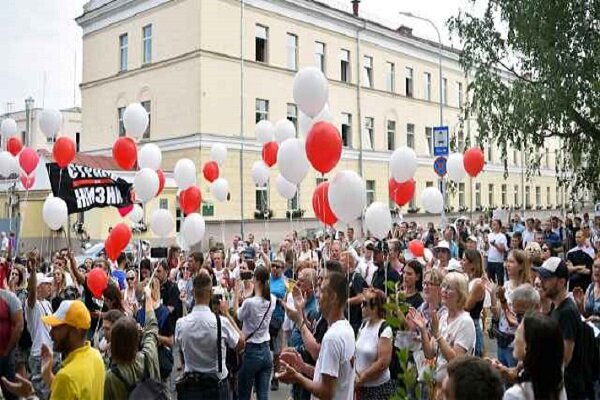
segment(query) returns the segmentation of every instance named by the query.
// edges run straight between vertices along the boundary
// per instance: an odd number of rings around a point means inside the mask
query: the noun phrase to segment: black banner
[[[67,168],[61,170],[56,163],[48,163],[47,167],[53,195],[62,198],[67,204],[69,214],[81,212],[96,208],[113,206],[119,208],[132,204],[131,197],[131,184],[107,171],[70,163]]]

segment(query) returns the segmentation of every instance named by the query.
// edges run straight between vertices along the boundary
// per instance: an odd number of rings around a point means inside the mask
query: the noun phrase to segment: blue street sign
[[[447,159],[444,157],[437,157],[434,162],[433,167],[434,165],[434,170],[438,176],[443,177],[447,172]]]
[[[449,152],[449,130],[447,126],[440,126],[436,127],[433,127],[434,152],[434,156],[448,156]]]

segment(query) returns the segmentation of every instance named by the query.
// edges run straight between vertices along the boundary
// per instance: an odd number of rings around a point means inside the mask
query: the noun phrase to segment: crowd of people
[[[314,237],[302,237],[291,231],[277,244],[265,238],[256,243],[254,235],[234,236],[231,243],[220,243],[207,251],[185,252],[173,245],[166,258],[132,257],[123,253],[113,262],[101,257],[78,264],[71,249],[63,249],[48,257],[35,250],[13,257],[7,249],[0,265],[0,398],[55,399],[268,399],[272,392],[286,390],[290,399],[388,399],[398,393],[409,399],[600,399],[600,217],[523,219],[517,213],[506,220],[482,217],[473,222],[463,217],[444,227],[406,222],[395,223],[387,238],[372,238],[368,232],[359,235],[349,226],[345,232],[323,230]],[[109,279],[100,296],[94,296],[90,284],[91,272],[100,269]],[[412,254],[409,243],[415,239],[424,245],[422,254]]]

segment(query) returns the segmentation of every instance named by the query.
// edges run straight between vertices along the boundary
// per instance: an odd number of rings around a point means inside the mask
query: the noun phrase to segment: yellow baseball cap
[[[54,314],[42,317],[42,321],[49,326],[53,327],[65,324],[76,328],[86,330],[90,328],[91,322],[91,316],[85,304],[79,300],[63,300]]]

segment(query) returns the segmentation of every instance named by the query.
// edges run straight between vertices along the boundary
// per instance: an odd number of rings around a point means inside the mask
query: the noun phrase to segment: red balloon
[[[332,226],[338,221],[337,217],[331,209],[329,203],[328,196],[328,192],[329,182],[321,182],[315,189],[312,200],[312,204],[315,214],[320,221],[327,225]]]
[[[195,186],[190,186],[189,188],[181,192],[179,198],[180,206],[184,213],[186,215],[195,211],[199,208],[202,200],[201,192],[199,188]]]
[[[29,175],[35,170],[39,162],[39,158],[37,154],[33,149],[26,147],[21,152],[19,156],[19,162],[21,167],[26,174]]]
[[[399,183],[392,178],[389,178],[388,187],[390,197],[394,202],[400,206],[402,206],[410,202],[413,197],[415,192],[416,184],[415,180],[411,178],[407,181]]]
[[[110,235],[109,236],[106,240],[105,239],[104,248],[106,256],[109,260],[115,261],[118,257],[121,251],[117,249],[115,244]]]
[[[332,170],[340,160],[342,151],[342,143],[341,136],[337,128],[330,123],[321,121],[313,125],[307,136],[305,145],[307,157],[313,167],[318,171],[324,174]]]
[[[474,147],[465,151],[463,158],[464,167],[467,173],[472,177],[476,177],[483,169],[485,161],[483,152],[479,147]]]
[[[124,217],[128,215],[132,210],[134,206],[135,205],[131,204],[130,205],[118,208],[118,211],[121,217]]]
[[[27,190],[29,190],[34,185],[35,181],[35,176],[33,175],[29,176],[21,175],[20,180],[23,187]]]
[[[126,170],[131,170],[135,165],[137,161],[137,147],[133,139],[129,137],[121,137],[115,141],[112,151],[113,157],[117,163],[120,167]]]
[[[71,138],[63,136],[63,137],[58,138],[53,147],[53,155],[54,159],[57,163],[60,168],[64,168],[68,166],[68,164],[72,162],[75,156],[76,151],[74,142]]]
[[[270,167],[277,163],[277,156],[279,145],[274,141],[264,143],[262,151],[262,158],[266,165]]]
[[[203,174],[206,180],[211,183],[219,177],[219,167],[217,162],[215,161],[209,161],[204,164],[203,169]]]
[[[157,173],[159,180],[159,188],[156,195],[157,196],[161,194],[164,188],[165,182],[165,177],[163,172],[162,169],[160,169],[155,172]],[[134,199],[132,196],[132,201],[134,201]]]
[[[422,257],[424,254],[424,246],[423,242],[417,239],[414,239],[409,242],[408,247],[409,251],[416,257]]]
[[[112,229],[110,233],[109,238],[111,242],[114,246],[115,250],[119,253],[123,251],[131,239],[132,235],[130,227],[124,223],[119,223]]]
[[[22,150],[23,146],[22,142],[21,141],[18,137],[10,137],[7,142],[6,146],[8,151],[14,156],[16,156]]]
[[[104,291],[108,285],[108,277],[105,271],[101,267],[96,267],[89,272],[87,276],[87,285],[93,295],[97,298],[101,298]]]

